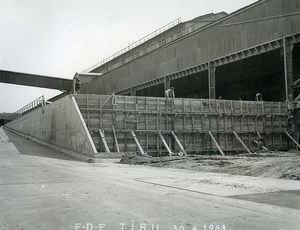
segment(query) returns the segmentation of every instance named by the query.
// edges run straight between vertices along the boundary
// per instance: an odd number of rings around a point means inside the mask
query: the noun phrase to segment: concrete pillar
[[[216,85],[215,81],[215,77],[216,67],[212,64],[214,63],[209,62],[208,65],[208,77],[209,93],[209,99],[215,99],[216,97],[216,89],[215,85]]]
[[[286,101],[293,101],[294,99],[293,90],[291,86],[293,82],[293,53],[292,55],[293,47],[295,46],[288,44],[288,43],[284,37],[283,40],[283,44],[284,62],[284,68],[285,86],[285,95]]]

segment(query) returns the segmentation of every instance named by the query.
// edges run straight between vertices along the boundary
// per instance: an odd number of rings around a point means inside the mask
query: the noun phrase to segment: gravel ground
[[[296,180],[300,181],[300,153],[297,151],[289,151],[287,152],[260,152],[256,154],[241,154],[232,156],[204,155],[181,157],[144,157],[136,156],[136,154],[132,153],[124,155],[120,162],[121,164],[140,165],[147,165],[155,167],[176,168],[193,170],[207,172],[215,172],[236,175],[240,175],[260,177],[276,178]]]

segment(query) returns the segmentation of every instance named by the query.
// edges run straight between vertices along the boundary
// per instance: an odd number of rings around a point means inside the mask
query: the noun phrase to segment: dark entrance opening
[[[142,96],[159,97],[164,97],[164,84],[158,84],[160,85],[151,86],[151,87],[139,90],[136,91],[136,96]]]
[[[208,71],[205,71],[198,73],[182,78],[177,79],[171,81],[171,86],[174,87],[175,92],[175,96],[181,98],[208,98],[209,93],[208,88]]]
[[[256,93],[262,93],[264,101],[285,101],[284,72],[284,64],[282,50],[275,50],[264,54],[249,58],[219,67],[216,70],[216,92],[217,98],[222,97],[222,99],[226,99],[235,100],[239,99],[244,100],[255,100]]]

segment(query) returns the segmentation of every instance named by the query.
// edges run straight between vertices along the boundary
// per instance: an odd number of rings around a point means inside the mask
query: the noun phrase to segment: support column
[[[171,82],[169,77],[165,77],[164,80],[164,92],[171,87]]]
[[[215,79],[215,74],[216,68],[213,63],[209,62],[208,65],[208,77],[209,93],[209,99],[215,99],[216,97]]]
[[[293,82],[293,57],[292,53],[294,45],[290,45],[286,40],[286,38],[283,38],[283,44],[284,62],[284,68],[285,86],[285,95],[286,101],[293,101],[294,99],[293,90],[291,86]]]
[[[130,96],[136,96],[136,89],[135,88],[131,88],[130,91]]]

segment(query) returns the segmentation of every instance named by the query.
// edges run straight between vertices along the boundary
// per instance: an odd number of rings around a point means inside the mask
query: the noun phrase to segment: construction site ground
[[[200,156],[183,159],[164,157],[154,164],[155,158],[126,158],[134,163],[141,162],[145,165],[134,165],[110,163],[92,163],[80,162],[10,132],[6,132],[9,139],[5,138],[0,147],[0,230],[27,230],[52,229],[63,230],[68,229],[75,230],[107,229],[114,230],[125,229],[180,230],[211,229],[263,229],[267,230],[282,229],[299,229],[300,217],[300,181],[284,179],[235,175],[230,175],[226,168],[233,165],[224,162],[235,162],[239,166],[236,170],[240,173],[242,166],[241,162],[248,165],[271,161],[276,165],[276,158],[280,159],[287,164],[294,164],[297,158],[296,154],[290,152],[286,157],[252,157],[244,156],[226,157],[212,156],[208,157]],[[223,173],[199,171],[200,167],[200,162],[206,162],[202,169],[211,167],[208,162]],[[193,170],[193,165],[199,167],[198,171]],[[148,166],[144,164],[160,166],[160,168]],[[168,165],[176,168],[162,168]]]
[[[286,152],[280,151],[264,151],[253,154],[239,154],[222,156],[217,154],[213,155],[196,155],[185,157],[174,156],[156,157],[141,157],[133,153],[125,154],[120,163],[134,165],[145,165],[162,168],[168,168],[185,169],[204,172],[210,172],[249,176],[258,177],[263,177],[281,179],[300,180],[300,152],[296,150],[291,150]]]

